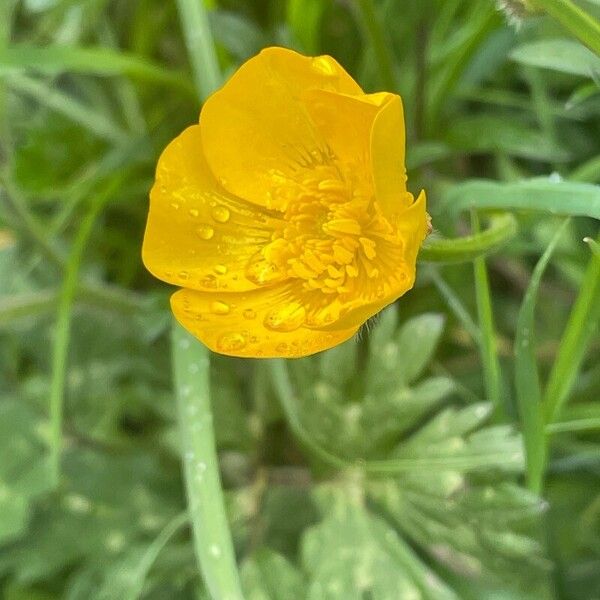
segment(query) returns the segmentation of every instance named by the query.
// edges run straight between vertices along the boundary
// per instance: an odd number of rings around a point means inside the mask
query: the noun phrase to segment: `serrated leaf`
[[[376,393],[390,387],[405,386],[413,382],[422,372],[432,357],[443,330],[444,322],[444,317],[438,314],[426,313],[413,318],[403,324],[399,331],[395,333],[392,328],[395,324],[395,319],[393,315],[387,315],[387,311],[383,320],[376,325],[372,334],[370,359],[368,366],[366,388],[370,393]]]
[[[302,575],[285,557],[269,549],[262,548],[245,561],[241,568],[242,583],[246,600],[286,600],[294,598],[305,598],[305,588]]]
[[[427,598],[434,600],[454,600],[458,597],[430,571],[387,523],[378,517],[369,513],[352,491],[341,488],[321,488],[320,492],[327,494],[321,505],[328,506],[323,521],[305,532],[302,545],[302,557],[305,568],[311,577],[306,596],[307,600],[334,600],[338,598],[346,600],[363,600],[366,596],[378,600],[414,599]]]

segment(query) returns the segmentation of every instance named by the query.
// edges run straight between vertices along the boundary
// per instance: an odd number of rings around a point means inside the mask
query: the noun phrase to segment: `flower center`
[[[304,322],[318,327],[339,318],[345,298],[351,299],[358,295],[371,301],[386,296],[385,279],[380,275],[391,245],[401,250],[402,243],[389,222],[379,211],[372,199],[354,179],[351,171],[342,172],[339,165],[329,163],[302,170],[302,176],[293,181],[282,181],[281,188],[275,189],[274,194],[286,194],[289,200],[278,227],[265,247],[250,260],[246,270],[247,278],[261,286],[277,281],[294,279],[301,281],[303,290],[315,306],[312,316],[300,307],[290,307],[293,316],[286,315],[285,322],[300,326]]]

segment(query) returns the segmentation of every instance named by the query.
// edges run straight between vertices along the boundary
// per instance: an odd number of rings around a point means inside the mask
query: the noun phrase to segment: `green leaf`
[[[86,47],[51,45],[41,47],[27,44],[14,44],[5,48],[0,48],[0,75],[22,70],[30,70],[51,75],[70,72],[104,76],[125,75],[146,79],[152,82],[165,84],[194,94],[192,86],[184,76],[178,73],[154,64],[141,57],[101,47]]]
[[[371,393],[375,393],[383,387],[400,387],[409,385],[421,374],[431,359],[442,334],[445,320],[442,314],[425,313],[406,322],[395,335],[393,340],[379,346],[373,345],[368,367],[366,387]],[[393,307],[387,310],[396,310]]]
[[[45,449],[44,441],[40,436],[41,421],[38,415],[23,402],[5,398],[0,401],[0,454],[3,458],[0,462],[0,544],[14,540],[24,534],[30,520],[33,501],[41,494],[50,490],[52,486],[47,463],[44,459]]]
[[[513,60],[522,64],[544,68],[575,75],[594,78],[600,71],[600,58],[588,49],[575,41],[564,39],[552,39],[526,43],[513,50],[510,56]]]
[[[395,600],[399,598],[427,598],[433,600],[457,600],[457,596],[421,560],[413,551],[382,518],[368,513],[360,499],[360,490],[351,482],[345,487],[322,487],[317,491],[323,508],[324,520],[306,531],[302,543],[302,562],[310,577],[306,600],[362,600],[366,597],[382,600]]]
[[[285,557],[269,549],[262,548],[245,561],[241,568],[241,576],[246,600],[284,600],[305,598],[305,588],[302,575]]]
[[[485,180],[471,180],[451,187],[443,197],[442,209],[455,214],[471,208],[501,210],[542,211],[558,215],[585,216],[600,219],[600,186],[584,183],[565,181],[552,178],[535,178],[529,180],[512,183],[501,183]]]
[[[542,132],[512,118],[501,117],[494,115],[470,115],[452,120],[447,133],[446,142],[454,149],[467,153],[485,153],[502,152],[512,156],[539,161],[554,162],[560,162],[569,160],[571,156],[570,152],[550,139]]]
[[[390,517],[406,539],[429,556],[431,561],[450,571],[467,583],[491,583],[500,580],[502,590],[526,589],[532,586],[540,587],[548,582],[548,562],[540,542],[540,519],[544,506],[538,497],[507,481],[489,484],[453,471],[434,474],[425,471],[395,479],[372,481],[367,484],[367,495],[377,509]],[[510,594],[511,599],[523,596]]]

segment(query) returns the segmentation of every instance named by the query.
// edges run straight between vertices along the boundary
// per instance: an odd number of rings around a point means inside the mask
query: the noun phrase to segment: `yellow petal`
[[[268,48],[241,66],[226,84],[205,102],[200,119],[204,148],[208,163],[222,185],[232,193],[265,207],[285,210],[289,198],[277,192],[288,179],[296,180],[296,171],[307,164],[326,162],[329,150],[309,117],[301,100],[302,95],[308,88],[323,89],[349,94],[361,94],[362,90],[335,60],[326,56],[310,58],[282,48]]]
[[[399,96],[394,95],[391,100],[386,103],[378,113],[374,121],[371,136],[371,153],[372,169],[376,194],[376,200],[382,208],[385,214],[393,214],[408,207],[412,202],[412,198],[406,191],[405,144],[405,126],[402,102]]]
[[[143,263],[158,279],[193,289],[241,291],[258,287],[245,277],[245,269],[251,257],[270,241],[275,221],[268,211],[234,197],[219,186],[207,166],[202,150],[200,127],[196,125],[188,128],[165,149],[158,163],[155,185],[152,189],[149,215],[142,251]]]
[[[302,325],[305,315],[303,305],[299,303],[292,287],[288,284],[244,293],[214,294],[183,289],[171,296],[171,304],[174,315],[181,324],[213,351],[231,356],[257,358],[280,357],[295,358],[315,353],[332,347],[352,337],[357,331],[357,326],[341,331],[320,331],[308,329]]]

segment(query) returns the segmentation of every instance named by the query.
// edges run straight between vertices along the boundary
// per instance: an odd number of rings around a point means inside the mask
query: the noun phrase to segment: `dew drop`
[[[305,307],[298,303],[293,302],[286,305],[275,308],[268,312],[264,320],[265,327],[273,331],[288,332],[296,330],[305,322],[306,312]]]
[[[283,353],[281,354],[287,353],[288,349],[288,344],[284,342],[280,343],[276,345],[275,350],[279,353]]]
[[[214,220],[220,223],[224,223],[228,221],[230,217],[230,211],[226,207],[218,205],[212,209],[211,214]]]
[[[192,208],[188,210],[190,216],[194,217],[198,217],[199,215],[199,210],[195,208]]]
[[[256,318],[256,312],[252,309],[247,309],[243,311],[243,317],[246,319],[251,320]]]
[[[224,302],[220,301],[213,301],[210,306],[211,310],[214,314],[223,315],[230,313],[230,306]]]
[[[214,266],[214,270],[216,274],[222,275],[226,274],[228,270],[226,266],[221,264],[218,264]]]
[[[184,280],[185,280],[189,279],[189,275],[188,271],[183,270],[178,273],[178,275],[179,279]]]
[[[311,63],[313,68],[321,74],[326,76],[331,77],[336,75],[336,69],[334,65],[328,57],[323,56],[319,56],[312,59]]]
[[[178,203],[174,202],[173,203],[172,201],[171,206],[174,210],[178,210],[180,205]]]
[[[196,228],[196,233],[201,239],[208,240],[212,238],[214,234],[214,229],[210,225],[204,224]]]
[[[247,344],[247,340],[245,336],[241,333],[237,332],[230,332],[224,334],[218,339],[217,343],[217,347],[220,351],[228,353],[238,351],[244,348]]]
[[[283,279],[286,275],[274,263],[265,259],[260,252],[252,257],[246,267],[245,275],[252,282],[258,285],[262,285]]]
[[[206,288],[211,289],[217,289],[218,285],[217,278],[213,275],[208,275],[201,280],[201,285]]]

